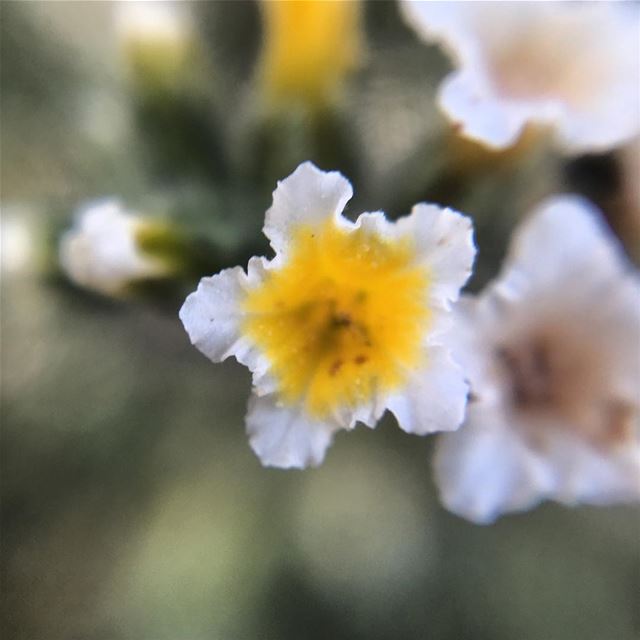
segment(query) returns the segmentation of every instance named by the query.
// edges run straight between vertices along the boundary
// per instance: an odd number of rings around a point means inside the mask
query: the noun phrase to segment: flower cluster
[[[433,468],[443,504],[452,511],[477,523],[493,522],[501,513],[526,510],[542,500],[597,504],[640,500],[640,277],[609,228],[640,230],[636,177],[640,134],[638,8],[629,3],[465,3],[398,0],[402,16],[424,41],[442,47],[454,67],[439,86],[437,102],[457,133],[474,141],[480,158],[515,145],[524,134],[545,127],[565,154],[595,154],[619,150],[621,208],[632,212],[609,226],[597,206],[577,195],[550,195],[521,222],[498,277],[477,295],[459,294],[471,275],[476,254],[471,217],[434,204],[410,204],[423,197],[398,194],[408,215],[392,221],[381,210],[348,217],[344,211],[354,192],[344,175],[304,162],[276,186],[263,228],[274,254],[202,278],[178,314],[193,345],[215,363],[233,356],[253,373],[246,423],[251,446],[264,466],[299,468],[320,465],[336,433],[362,424],[374,429],[387,410],[405,432],[421,436],[439,432]],[[184,124],[167,146],[170,171],[204,158],[207,170],[186,181],[186,189],[215,173],[218,160],[233,187],[215,184],[210,202],[225,213],[228,194],[239,210],[254,182],[271,186],[281,167],[299,163],[298,144],[315,141],[307,157],[325,158],[344,149],[343,130],[330,116],[350,72],[364,60],[364,2],[262,2],[264,43],[252,76],[261,84],[264,112],[284,112],[283,121],[265,117],[257,144],[238,144],[237,158],[253,157],[236,176],[235,161],[224,160],[224,140],[212,115],[182,97],[197,42],[191,9],[160,3],[130,3],[119,12],[122,43],[148,130],[164,132],[176,119]],[[60,242],[60,264],[72,282],[106,295],[121,295],[133,281],[176,275],[167,252],[149,251],[149,221],[126,211],[114,200],[84,208]],[[460,176],[448,166],[440,185],[453,199],[469,185],[448,185]],[[403,176],[412,194],[432,193],[420,180],[438,170]],[[226,255],[198,275],[244,260],[255,251],[245,251],[240,261]],[[373,195],[401,189],[390,179],[372,190]],[[225,226],[209,223],[208,234],[228,240]],[[507,165],[516,153],[496,155]],[[372,169],[366,157],[357,169]],[[233,131],[250,130],[241,123]]]
[[[456,305],[459,291],[469,277],[474,251],[470,218],[435,205],[417,204],[409,216],[390,223],[381,212],[361,214],[353,224],[341,214],[353,191],[339,173],[321,171],[307,162],[277,186],[263,229],[275,252],[273,259],[252,258],[246,271],[237,267],[203,279],[181,308],[180,317],[194,345],[214,362],[233,356],[253,371],[253,389],[246,422],[251,444],[264,464],[286,468],[320,464],[335,431],[353,428],[358,421],[372,428],[387,408],[405,431],[421,435],[437,431],[458,431],[441,437],[435,468],[444,503],[454,511],[479,522],[491,521],[502,511],[524,509],[545,497],[568,503],[637,499],[640,495],[640,443],[637,430],[640,407],[636,395],[640,374],[636,348],[640,343],[639,281],[602,225],[596,210],[578,197],[559,196],[540,206],[517,232],[513,250],[499,279],[477,298],[465,297]]]

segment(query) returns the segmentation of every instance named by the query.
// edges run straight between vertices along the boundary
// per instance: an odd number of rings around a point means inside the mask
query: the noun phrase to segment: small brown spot
[[[358,365],[362,365],[368,361],[368,357],[364,354],[360,354],[354,358],[354,363]]]
[[[333,323],[335,327],[339,328],[343,328],[350,327],[353,322],[352,317],[347,313],[338,312],[333,317]]]
[[[532,340],[527,344],[517,348],[505,346],[498,347],[495,352],[496,356],[506,369],[510,378],[514,403],[521,408],[545,407],[551,405],[554,399],[553,391],[555,382],[551,365],[551,351],[550,346],[543,338],[537,338]]]
[[[331,365],[329,369],[329,375],[331,376],[335,376],[339,371],[342,367],[344,363],[342,360],[339,359],[334,361]]]

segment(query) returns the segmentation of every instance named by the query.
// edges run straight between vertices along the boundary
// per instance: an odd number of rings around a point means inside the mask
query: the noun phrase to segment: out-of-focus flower
[[[29,265],[33,263],[35,256],[35,251],[33,235],[23,213],[19,209],[16,211],[4,205],[0,217],[0,265],[3,273],[14,273],[28,270]]]
[[[519,230],[502,275],[478,299],[464,298],[460,303],[460,359],[471,382],[471,397],[464,426],[456,433],[441,437],[436,455],[436,475],[443,502],[451,511],[478,522],[490,522],[503,512],[525,510],[545,498],[569,504],[584,503],[602,504],[640,499],[640,435],[638,431],[640,411],[640,280],[589,203],[575,196],[559,196],[544,203]]]
[[[75,284],[108,295],[121,295],[131,283],[137,280],[167,276],[169,265],[159,258],[143,251],[141,247],[142,241],[152,230],[155,223],[130,214],[116,201],[109,200],[92,204],[80,211],[73,227],[64,233],[60,242],[60,263],[65,273]]]
[[[350,183],[338,172],[323,172],[306,162],[274,190],[272,207],[267,211],[264,231],[277,255],[271,260],[251,258],[247,273],[239,266],[201,280],[197,290],[186,299],[179,315],[194,345],[214,362],[233,355],[253,372],[254,393],[250,401],[247,422],[251,445],[265,466],[300,467],[320,464],[335,431],[353,428],[358,420],[373,428],[386,407],[392,411],[405,431],[420,434],[457,428],[463,419],[467,389],[462,373],[450,356],[446,328],[450,305],[469,276],[475,251],[470,219],[434,205],[419,204],[409,216],[391,224],[381,212],[361,214],[354,224],[340,214],[353,193]]]
[[[516,2],[426,2],[402,0],[403,13],[409,23],[425,40],[441,44],[457,67],[443,82],[439,95],[440,106],[462,134],[499,150],[514,144],[528,123],[553,126],[562,146],[570,152],[605,151],[630,139],[640,128],[638,12],[626,3]]]
[[[324,107],[334,99],[339,91],[346,75],[356,67],[362,55],[361,8],[358,0],[342,1],[308,0],[273,1],[266,0],[261,3],[265,34],[260,71],[263,90],[267,100],[271,105],[304,104],[315,109]]]
[[[135,81],[155,88],[173,86],[180,83],[183,75],[188,69],[194,42],[193,26],[187,8],[189,4],[170,0],[128,0],[114,3],[116,27],[126,64]]]

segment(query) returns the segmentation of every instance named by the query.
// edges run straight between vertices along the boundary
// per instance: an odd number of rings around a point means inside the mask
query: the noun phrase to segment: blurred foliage
[[[176,316],[178,305],[200,276],[270,251],[260,229],[275,184],[305,159],[343,172],[354,182],[355,196],[346,215],[382,208],[395,218],[423,198],[473,213],[480,253],[472,288],[480,287],[497,272],[512,227],[534,202],[554,190],[580,189],[609,211],[615,211],[618,169],[613,158],[580,159],[568,164],[551,151],[544,136],[533,135],[507,156],[491,155],[456,139],[437,110],[433,96],[447,65],[440,51],[424,45],[402,24],[395,2],[372,2],[363,6],[365,56],[334,108],[265,110],[256,76],[263,43],[260,8],[252,2],[183,2],[193,13],[198,36],[178,83],[150,84],[148,73],[124,73],[109,2],[7,2],[1,3],[2,213],[17,216],[34,240],[49,238],[50,262],[30,261],[2,277],[2,637],[19,640],[334,639],[440,638],[485,640],[631,640],[640,632],[636,595],[640,590],[639,521],[633,508],[567,509],[551,505],[480,528],[446,513],[438,504],[428,467],[432,440],[405,436],[388,417],[374,434],[365,428],[339,435],[322,468],[301,473],[261,469],[242,432],[250,379],[234,362],[213,366],[192,348]],[[115,194],[131,207],[182,229],[170,250],[189,257],[183,280],[145,298],[116,303],[75,289],[51,272],[53,238],[84,200]]]

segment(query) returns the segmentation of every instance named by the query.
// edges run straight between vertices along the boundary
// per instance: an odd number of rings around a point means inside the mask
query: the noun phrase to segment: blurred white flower
[[[567,504],[585,503],[602,504],[640,499],[640,356],[640,279],[591,205],[575,196],[560,196],[543,203],[520,228],[501,276],[476,299],[466,298],[460,301],[460,361],[468,375],[472,394],[464,424],[458,433],[442,436],[436,452],[436,477],[444,504],[453,512],[478,522],[490,522],[503,512],[526,510],[542,499],[552,499]]]
[[[180,45],[190,36],[191,28],[190,20],[181,3],[168,0],[126,0],[114,3],[115,19],[119,37],[127,44],[132,42],[163,43],[170,46]]]
[[[440,106],[464,135],[497,149],[505,148],[515,143],[528,122],[553,126],[562,146],[571,153],[607,150],[628,140],[640,129],[640,94],[639,90],[640,52],[638,10],[631,3],[583,2],[426,2],[402,0],[402,10],[409,24],[427,41],[441,44],[452,59],[456,68],[442,83],[439,95]]]
[[[140,248],[138,238],[151,223],[126,211],[117,201],[108,200],[93,203],[80,211],[77,216],[73,227],[64,233],[60,242],[60,263],[67,276],[77,285],[108,295],[117,295],[123,293],[127,286],[135,280],[160,277],[167,273],[169,267],[160,260],[145,254]]]
[[[0,264],[2,272],[7,274],[25,271],[32,265],[35,258],[34,238],[27,219],[27,212],[17,207],[11,207],[3,206],[0,217]]]
[[[340,214],[353,192],[350,184],[339,172],[322,172],[309,162],[300,165],[292,175],[278,184],[263,229],[277,255],[271,260],[251,258],[247,274],[240,266],[203,279],[185,302],[179,314],[193,344],[214,362],[233,356],[253,371],[254,393],[250,401],[247,422],[251,445],[265,466],[300,467],[320,464],[335,431],[353,428],[358,420],[373,428],[386,407],[392,411],[405,431],[419,434],[457,428],[463,418],[467,389],[462,373],[449,356],[445,326],[451,303],[469,276],[475,251],[470,220],[459,213],[420,203],[410,215],[392,224],[381,212],[361,214],[354,224]]]
[[[166,0],[127,0],[113,3],[115,26],[125,63],[136,82],[155,87],[172,87],[182,81],[184,76],[191,70],[191,57],[194,45],[194,30],[190,13],[191,3]]]

